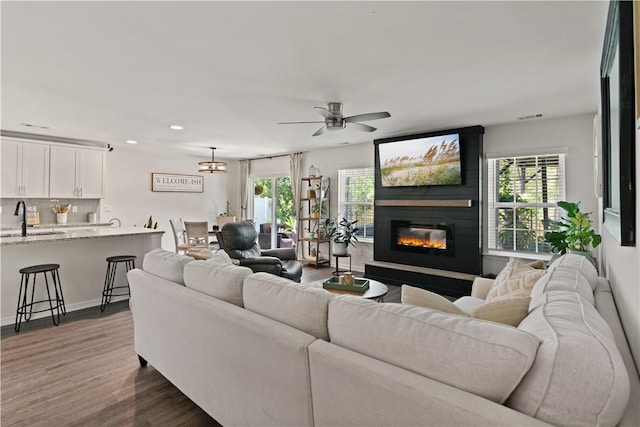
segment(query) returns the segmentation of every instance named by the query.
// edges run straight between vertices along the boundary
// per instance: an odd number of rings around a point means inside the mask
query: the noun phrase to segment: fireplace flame
[[[398,245],[414,247],[418,247],[439,249],[446,250],[446,240],[436,240],[428,238],[424,238],[415,236],[400,236],[397,240]]]

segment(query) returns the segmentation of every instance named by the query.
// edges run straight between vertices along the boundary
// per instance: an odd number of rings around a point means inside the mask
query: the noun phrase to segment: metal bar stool
[[[59,264],[45,264],[27,267],[20,269],[21,277],[21,281],[16,314],[15,331],[19,332],[22,320],[29,321],[33,314],[50,310],[54,326],[58,326],[60,319],[60,313],[66,316],[66,309],[59,276]],[[48,299],[34,301],[35,292],[36,278],[38,273],[43,273]],[[49,281],[46,273],[50,273],[53,284],[55,297],[53,299],[49,285]],[[50,307],[39,310],[33,311],[33,305],[47,303]],[[33,276],[30,303],[28,299],[29,278]]]
[[[114,286],[114,280],[118,263],[123,262],[125,263],[126,272],[135,268],[135,261],[137,257],[132,255],[120,255],[118,256],[112,256],[105,259],[108,263],[104,286],[102,294],[101,311],[103,312],[107,306],[111,301],[112,296],[121,296],[130,295],[128,280],[125,286]],[[121,289],[126,289],[126,291],[114,293],[114,290],[119,290]]]

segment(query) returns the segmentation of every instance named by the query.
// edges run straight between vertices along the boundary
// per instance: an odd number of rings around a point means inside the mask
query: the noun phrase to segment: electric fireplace
[[[405,221],[401,221],[391,220],[391,249],[399,251],[419,252],[427,254],[453,256],[454,254],[454,225],[441,223],[435,224],[422,224]]]

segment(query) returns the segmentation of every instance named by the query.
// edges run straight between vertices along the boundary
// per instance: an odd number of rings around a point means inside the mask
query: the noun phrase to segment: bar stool
[[[25,322],[31,320],[32,314],[50,310],[54,326],[58,326],[60,319],[60,313],[66,316],[66,309],[59,276],[59,264],[45,264],[39,265],[31,266],[20,269],[21,279],[14,331],[19,332],[23,317]],[[48,298],[42,300],[34,301],[36,278],[38,273],[43,273]],[[47,273],[50,273],[54,288],[55,298],[52,298],[49,282],[47,278]],[[47,303],[49,307],[37,311],[33,311],[33,305]],[[31,302],[28,302],[28,297],[29,279],[33,276],[31,295]]]
[[[124,286],[114,286],[114,280],[118,263],[124,262],[125,264],[126,272],[135,268],[135,261],[137,257],[132,255],[121,255],[108,257],[105,259],[108,263],[104,286],[102,294],[101,311],[103,312],[107,306],[111,301],[112,296],[130,296],[129,284],[128,283]],[[114,290],[118,290],[120,289],[126,289],[126,291],[115,293]]]

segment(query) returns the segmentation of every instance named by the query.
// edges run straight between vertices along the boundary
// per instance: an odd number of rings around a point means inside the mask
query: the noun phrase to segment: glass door
[[[290,247],[295,247],[297,239],[295,231],[296,223],[290,177],[286,176],[254,178],[253,216],[259,236],[260,247],[264,249]]]

